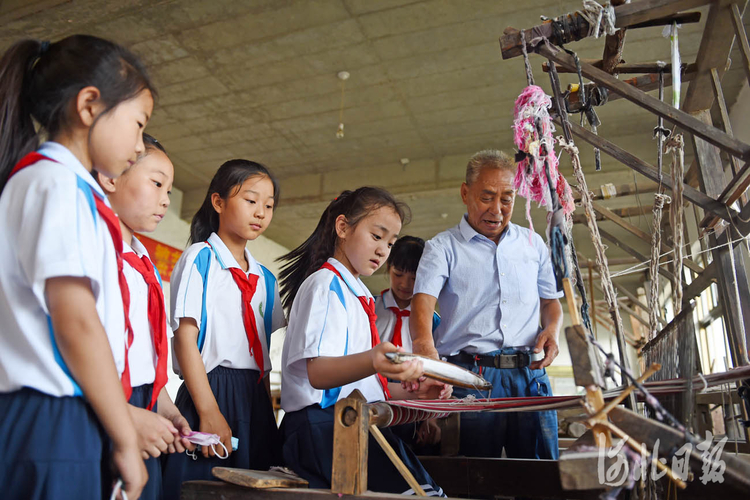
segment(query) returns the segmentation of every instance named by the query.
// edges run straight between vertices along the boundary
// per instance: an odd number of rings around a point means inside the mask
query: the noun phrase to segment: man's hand
[[[432,331],[432,324],[437,298],[423,293],[418,293],[412,298],[411,307],[411,314],[409,318],[410,331],[412,339],[412,353],[419,354],[435,359],[439,359],[438,353],[435,347]]]
[[[412,349],[413,353],[422,355],[431,358],[436,359],[440,359],[437,351],[431,338],[427,341],[423,342],[413,342]]]
[[[557,338],[557,330],[554,328],[546,328],[538,334],[536,342],[533,351],[535,353],[544,352],[546,356],[542,360],[531,363],[530,368],[533,369],[541,369],[550,365],[559,353],[559,350]]]

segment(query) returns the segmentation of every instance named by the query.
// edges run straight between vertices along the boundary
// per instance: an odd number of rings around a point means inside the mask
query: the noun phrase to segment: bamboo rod
[[[425,492],[414,477],[410,470],[406,466],[387,441],[380,430],[376,425],[370,425],[370,431],[373,436],[391,461],[408,484],[414,491],[417,496],[427,496]]]

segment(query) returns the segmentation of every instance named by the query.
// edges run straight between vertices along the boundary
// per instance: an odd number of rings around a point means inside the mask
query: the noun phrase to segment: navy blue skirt
[[[178,500],[181,486],[184,481],[195,480],[214,480],[210,470],[215,466],[262,470],[268,470],[271,466],[282,465],[280,439],[269,396],[257,370],[217,367],[208,374],[208,381],[221,412],[231,429],[233,436],[239,439],[238,449],[232,453],[228,459],[206,458],[200,453],[196,453],[196,460],[184,453],[167,455],[163,463],[163,484],[164,498],[168,500]],[[196,409],[184,382],[174,402],[193,430],[199,430],[200,423]]]
[[[103,431],[92,409],[82,397],[53,397],[29,388],[25,388],[15,392],[0,394],[0,441],[3,445],[3,451],[0,455],[0,489],[3,499],[18,499],[29,500],[71,498],[89,499],[100,498],[103,490],[101,471],[103,456]]]
[[[148,481],[141,494],[140,500],[160,500],[162,497],[162,483],[161,458],[150,457],[145,463],[148,474]],[[153,384],[147,384],[133,388],[129,403],[134,406],[145,409],[150,404],[153,388]],[[157,412],[157,404],[154,404],[153,412]]]
[[[330,489],[332,471],[334,406],[324,409],[316,404],[294,412],[286,413],[280,429],[284,440],[283,448],[284,458],[287,466],[310,483],[310,487]],[[368,453],[368,489],[373,491],[402,494],[415,494],[372,436],[370,434]],[[412,451],[389,428],[381,429],[383,435],[399,456],[428,496],[445,496],[442,489],[434,482]]]

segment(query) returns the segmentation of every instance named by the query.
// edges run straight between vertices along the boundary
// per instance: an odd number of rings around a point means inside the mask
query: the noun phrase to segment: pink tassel
[[[565,216],[571,214],[575,208],[571,188],[558,169],[558,159],[554,151],[554,142],[553,133],[555,129],[548,112],[551,105],[551,98],[545,94],[542,88],[533,84],[525,88],[516,101],[514,111],[514,141],[519,150],[528,154],[519,164],[514,182],[517,193],[527,199],[526,213],[531,229],[533,228],[530,212],[532,200],[545,207],[551,212],[553,208],[545,168],[545,159],[548,163],[550,178],[560,200]],[[542,137],[538,136],[535,123],[538,117],[541,123]],[[542,144],[546,147],[547,155],[543,156]]]

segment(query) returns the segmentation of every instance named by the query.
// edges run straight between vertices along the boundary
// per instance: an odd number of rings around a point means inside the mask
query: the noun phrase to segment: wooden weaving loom
[[[702,228],[715,230],[711,237],[713,263],[702,267],[691,261],[685,263],[694,280],[684,290],[683,306],[713,283],[719,288],[731,352],[737,370],[747,369],[747,346],[741,332],[750,329],[750,287],[736,236],[750,234],[750,203],[734,208],[750,184],[750,146],[732,137],[721,87],[721,77],[727,69],[729,51],[736,37],[741,53],[740,63],[750,79],[750,48],[740,14],[745,1],[712,0],[634,0],[629,3],[613,0],[618,34],[608,36],[601,61],[581,61],[578,66],[573,57],[544,43],[532,46],[533,37],[552,38],[555,33],[551,21],[524,31],[509,28],[499,40],[504,59],[521,56],[525,47],[545,58],[551,79],[560,71],[573,72],[578,70],[594,83],[572,89],[569,102],[573,111],[594,85],[606,88],[610,93],[609,100],[624,99],[677,125],[694,136],[695,162],[688,172],[683,198],[703,210]],[[588,333],[581,324],[570,280],[563,283],[574,325],[565,331],[573,362],[576,385],[585,388],[584,404],[589,431],[566,450],[558,461],[540,460],[486,459],[467,457],[420,457],[424,466],[449,495],[501,495],[541,498],[598,498],[603,488],[597,476],[599,450],[611,450],[615,438],[624,438],[633,449],[653,448],[658,440],[668,454],[685,444],[685,433],[617,405],[635,391],[632,383],[616,396],[603,392],[598,358]],[[343,493],[355,498],[397,498],[401,496],[367,492],[366,466],[368,434],[388,422],[395,407],[382,403],[368,404],[355,394],[337,403],[334,443],[333,483],[331,491],[284,488],[249,489],[224,483],[194,481],[183,484],[183,498],[201,500],[220,495],[228,500],[249,499],[276,500],[334,498]],[[694,63],[685,65],[682,82],[690,82],[681,111],[645,93],[659,88],[659,75],[666,67],[655,63],[624,64],[621,60],[625,29],[698,21],[700,13],[683,11],[708,5],[708,14],[699,53]],[[691,482],[679,498],[747,498],[750,487],[750,465],[727,452],[722,457],[726,464],[723,484]],[[575,136],[655,182],[659,180],[658,169],[584,127],[569,122],[566,141]],[[589,24],[575,14],[565,15],[567,28],[560,34],[565,44],[588,37]],[[655,394],[667,385],[690,389],[690,376],[680,384],[669,382],[645,382],[659,367],[652,363],[636,381]],[[626,228],[621,217],[597,204],[595,217],[602,217]],[[720,153],[729,155],[732,166],[732,179],[726,184]],[[722,116],[722,128],[714,127],[709,109],[716,100]],[[688,457],[692,468],[699,471],[704,461],[695,448]],[[630,79],[617,79],[612,73],[646,73]],[[739,277],[740,293],[734,294],[732,273]],[[640,260],[645,260],[624,242],[616,242]],[[674,183],[665,177],[663,186],[673,190]],[[669,86],[673,77],[667,72],[662,80]],[[625,346],[623,337],[617,336],[621,353]],[[503,411],[537,408],[532,405],[521,408],[507,408]],[[564,404],[581,405],[578,397]],[[559,83],[553,79],[553,89],[559,93]],[[719,221],[729,222],[728,228],[720,228]],[[655,465],[674,477],[672,470]]]

